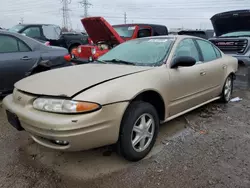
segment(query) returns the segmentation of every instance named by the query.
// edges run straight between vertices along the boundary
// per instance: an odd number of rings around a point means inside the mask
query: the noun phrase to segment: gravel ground
[[[195,111],[161,126],[160,134],[154,149],[146,159],[136,163],[130,163],[117,156],[111,147],[107,147],[83,152],[67,153],[57,152],[38,145],[31,140],[25,132],[18,132],[8,124],[2,112],[0,112],[0,146],[1,150],[0,157],[0,187],[21,188],[43,188],[58,187],[62,188],[67,187],[96,188],[100,187],[107,188],[123,188],[130,187],[143,188],[152,187],[197,188],[204,187],[233,188],[238,187],[245,188],[250,188],[250,120],[249,116],[250,112],[250,91],[235,89],[234,96],[240,96],[243,100],[239,102],[233,102],[226,105],[218,103],[210,104]]]

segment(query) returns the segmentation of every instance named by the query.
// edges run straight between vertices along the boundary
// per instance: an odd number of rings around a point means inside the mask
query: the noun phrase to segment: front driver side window
[[[195,62],[199,62],[200,61],[199,56],[199,54],[194,42],[192,39],[185,39],[181,41],[178,45],[175,52],[174,57],[175,59],[175,57],[186,56],[192,57],[197,61]]]

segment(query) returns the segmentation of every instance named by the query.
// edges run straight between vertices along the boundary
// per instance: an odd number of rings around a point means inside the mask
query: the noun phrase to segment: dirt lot
[[[71,153],[62,153],[47,149],[34,143],[25,132],[18,132],[7,123],[1,111],[0,114],[0,146],[1,150],[0,157],[0,187],[21,188],[29,188],[70,187],[92,188],[99,187],[110,188],[115,187],[119,188],[134,187],[139,188],[164,187],[188,187],[192,188],[205,187],[222,187],[229,188],[242,187],[250,188],[250,120],[249,116],[250,112],[250,91],[236,89],[233,95],[244,98],[239,102],[233,102],[226,105],[218,103],[213,103],[161,126],[160,135],[156,145],[150,155],[145,159],[136,163],[129,163],[119,157],[108,147],[90,151]]]

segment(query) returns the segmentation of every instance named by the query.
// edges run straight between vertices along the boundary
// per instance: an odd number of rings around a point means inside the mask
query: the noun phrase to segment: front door
[[[25,77],[25,73],[29,71],[36,62],[38,59],[40,55],[38,52],[34,52],[22,41],[12,36],[8,35],[0,35],[0,78],[1,82],[0,87],[0,94],[3,93],[11,91],[13,89],[14,83]]]
[[[179,43],[174,54],[173,58],[181,56],[190,56],[196,59],[197,63],[193,66],[189,67],[181,67],[170,69],[170,80],[171,86],[169,92],[170,101],[169,102],[169,115],[172,116],[182,112],[196,106],[196,105],[201,104],[204,100],[202,95],[204,90],[206,90],[206,86],[203,78],[207,75],[204,75],[205,70],[204,63],[201,62],[201,55],[198,50],[197,46],[194,41],[195,40],[191,39],[184,39],[181,41]]]

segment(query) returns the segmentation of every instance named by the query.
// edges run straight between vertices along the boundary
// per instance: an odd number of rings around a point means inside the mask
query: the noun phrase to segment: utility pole
[[[84,15],[80,17],[87,18],[89,16],[88,11],[88,10],[92,4],[87,1],[89,0],[82,0],[79,2],[84,8]]]
[[[24,22],[24,18],[22,16],[20,19],[20,23],[23,24]]]
[[[69,10],[68,6],[71,2],[71,0],[61,0],[62,6],[61,11],[62,9],[62,15],[63,19],[62,28],[68,30],[70,30],[72,25],[70,20],[70,16],[69,14],[70,8]]]
[[[124,22],[126,25],[127,21],[127,15],[125,11],[124,16]]]

